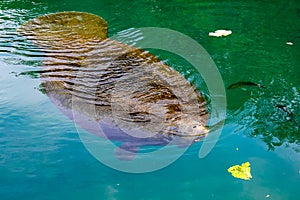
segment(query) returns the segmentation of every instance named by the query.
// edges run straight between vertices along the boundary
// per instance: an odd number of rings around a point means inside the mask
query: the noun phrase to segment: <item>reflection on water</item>
[[[230,118],[240,125],[244,132],[246,134],[260,138],[265,142],[266,142],[270,150],[274,150],[275,147],[283,145],[289,145],[294,144],[299,145],[299,121],[300,119],[298,114],[300,110],[300,95],[296,87],[291,87],[291,90],[282,90],[278,89],[277,91],[265,89],[255,89],[251,88],[248,92],[242,91],[249,95],[249,99],[245,101],[241,107],[230,116]],[[277,86],[277,88],[288,87],[281,79],[281,87]],[[276,87],[275,84],[271,84],[267,88]],[[229,91],[233,93],[239,93],[240,91]],[[299,152],[299,147],[295,149]]]

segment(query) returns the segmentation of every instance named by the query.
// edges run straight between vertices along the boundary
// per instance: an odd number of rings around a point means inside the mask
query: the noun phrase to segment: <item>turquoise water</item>
[[[65,0],[50,1],[44,0],[5,0],[0,2],[0,186],[0,199],[167,199],[297,199],[300,195],[300,145],[299,118],[300,104],[300,1],[254,1],[250,3],[225,1],[136,1],[132,2],[80,0],[69,1]],[[38,88],[40,81],[29,76],[15,76],[19,73],[36,69],[41,63],[41,58],[28,50],[31,46],[14,33],[17,27],[28,20],[43,14],[73,10],[94,13],[106,19],[109,25],[109,35],[112,36],[120,31],[134,27],[164,27],[182,32],[199,42],[212,56],[222,76],[225,86],[240,81],[250,81],[264,85],[267,90],[255,87],[227,90],[227,118],[220,139],[208,156],[202,159],[197,158],[202,142],[192,145],[182,157],[166,168],[146,174],[132,174],[120,172],[101,164],[87,151],[79,138],[74,123],[60,112]],[[155,52],[160,58],[169,60],[169,64],[178,70],[201,89],[203,82],[196,73],[187,73],[189,66],[185,61],[163,52]],[[233,178],[227,171],[228,167],[248,161],[251,163],[252,180],[247,181]],[[219,29],[232,29],[232,35],[222,38],[208,37],[208,33]],[[288,114],[274,105],[285,105],[293,114],[293,121],[289,119]],[[292,41],[293,45],[285,44]]]

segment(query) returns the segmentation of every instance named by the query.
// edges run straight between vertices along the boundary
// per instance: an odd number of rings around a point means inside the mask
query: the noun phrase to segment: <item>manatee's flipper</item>
[[[134,160],[135,157],[137,152],[138,152],[139,148],[139,147],[133,145],[135,144],[131,143],[125,143],[127,142],[123,143],[122,142],[121,146],[115,149],[115,155],[118,159],[122,160],[126,160],[131,161],[129,160]]]
[[[108,25],[106,21],[99,16],[93,14],[82,12],[59,12],[57,13],[44,15],[36,18],[27,22],[18,28],[17,32],[26,38],[39,46],[44,48],[59,49],[69,49],[69,48],[81,46],[88,43],[92,43],[101,41],[107,38]]]

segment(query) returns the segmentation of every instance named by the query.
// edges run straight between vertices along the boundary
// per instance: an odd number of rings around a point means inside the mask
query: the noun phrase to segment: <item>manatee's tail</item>
[[[86,46],[86,44],[91,44],[96,43],[103,40],[107,38],[108,26],[107,22],[102,18],[96,15],[88,13],[82,12],[58,12],[60,13],[49,14],[38,17],[27,22],[18,28],[17,32],[32,42],[40,47],[48,49],[56,49],[60,50],[77,48]]]

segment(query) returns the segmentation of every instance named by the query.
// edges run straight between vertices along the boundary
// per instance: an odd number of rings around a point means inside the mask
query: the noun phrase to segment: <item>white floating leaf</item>
[[[231,30],[216,30],[215,32],[211,32],[210,31],[209,36],[218,37],[224,37],[229,35],[233,33],[232,32]]]

